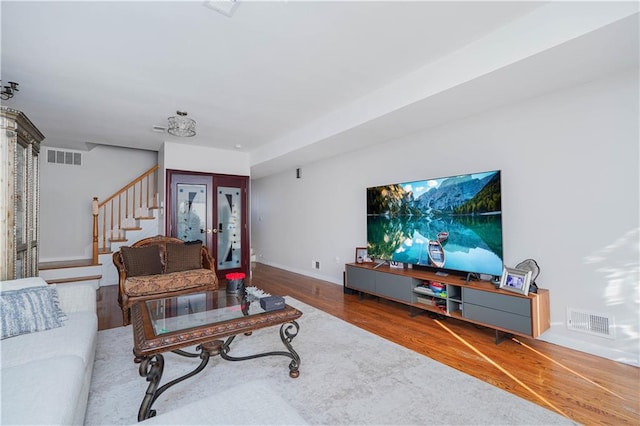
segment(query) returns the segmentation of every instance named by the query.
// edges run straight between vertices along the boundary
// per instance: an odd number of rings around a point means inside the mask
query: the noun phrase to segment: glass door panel
[[[223,279],[228,272],[249,272],[249,240],[247,220],[248,216],[247,189],[248,177],[167,170],[168,183],[166,227],[168,235],[187,241],[201,240],[208,249],[215,262],[218,276]]]
[[[19,246],[28,242],[27,233],[28,229],[27,216],[27,203],[28,199],[27,188],[27,170],[28,148],[20,144],[17,144],[16,159],[16,177],[15,200],[15,207],[16,245]]]
[[[25,278],[27,275],[25,274],[26,260],[27,250],[17,250],[15,257],[15,279]]]
[[[177,183],[177,237],[184,241],[200,241],[206,245],[206,232],[207,228],[206,224],[207,212],[207,190],[206,185],[190,184]]]
[[[31,167],[32,171],[31,175],[30,200],[31,205],[30,214],[30,218],[29,237],[31,244],[36,245],[39,239],[38,231],[39,229],[38,225],[39,215],[39,157],[34,153],[31,160]],[[34,259],[38,259],[37,255]]]
[[[219,186],[217,189],[217,207],[218,217],[217,240],[217,252],[218,256],[217,269],[222,270],[238,268],[242,266],[242,228],[241,217],[242,205],[241,188],[227,187]]]
[[[38,274],[38,246],[33,244],[31,246],[31,257],[32,261],[31,262],[29,274],[28,276],[37,276]]]

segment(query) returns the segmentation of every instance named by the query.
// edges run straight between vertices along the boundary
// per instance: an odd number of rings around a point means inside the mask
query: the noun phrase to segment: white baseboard
[[[307,270],[295,268],[289,267],[291,266],[276,264],[278,263],[266,262],[265,260],[257,262],[265,265],[274,267],[302,275],[321,280],[326,281],[330,283],[342,286],[343,285],[342,281],[337,280],[335,277],[314,273]]]
[[[608,341],[602,344],[604,345],[599,345],[576,338],[572,338],[564,335],[558,332],[554,332],[554,324],[553,327],[541,335],[539,339],[546,342],[556,344],[560,346],[583,352],[622,363],[631,365],[636,367],[640,367],[640,360],[637,353],[630,352],[605,346],[611,340],[603,339]],[[559,328],[565,325],[558,325]]]

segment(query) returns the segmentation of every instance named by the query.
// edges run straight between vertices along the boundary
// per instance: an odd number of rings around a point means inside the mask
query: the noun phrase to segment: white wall
[[[165,142],[163,146],[163,161],[165,169],[181,170],[234,175],[249,176],[250,172],[250,159],[249,154],[241,151],[222,150],[208,147],[180,144]]]
[[[76,166],[46,163],[46,138],[40,158],[41,176],[40,180],[41,206],[41,231],[40,262],[86,258],[91,258],[92,228],[91,202],[94,196],[104,199],[156,164],[159,166],[158,181],[159,202],[164,203],[165,173],[167,169],[184,170],[249,176],[250,170],[248,153],[223,150],[168,142],[164,144],[158,152],[99,145],[88,151],[82,151],[83,161],[81,166]],[[158,233],[164,233],[164,210],[158,212]]]
[[[363,150],[305,166],[301,179],[296,179],[295,170],[252,181],[252,244],[260,262],[341,284],[344,262],[353,262],[355,246],[366,246],[365,188],[369,186],[496,169],[502,169],[504,250],[506,267],[528,258],[537,259],[542,271],[536,283],[550,290],[552,327],[540,338],[554,343],[635,365],[640,365],[639,316],[639,192],[638,69],[631,72],[532,99]],[[615,340],[570,331],[565,327],[567,306],[615,318]],[[320,271],[312,269],[312,260],[321,263]]]
[[[166,170],[179,170],[245,176],[250,176],[250,157],[248,153],[240,151],[231,151],[193,145],[180,144],[169,142],[165,142],[159,151],[158,161],[161,178],[159,180],[160,203],[165,206],[166,188]],[[159,211],[159,233],[164,235],[166,229],[164,208]]]
[[[91,258],[92,230],[92,198],[96,196],[103,200],[157,163],[157,152],[106,146],[97,146],[89,151],[82,151],[82,166],[77,166],[47,163],[47,149],[45,140],[40,159],[41,174],[40,181],[40,204],[41,208],[40,221],[40,262],[85,258]]]

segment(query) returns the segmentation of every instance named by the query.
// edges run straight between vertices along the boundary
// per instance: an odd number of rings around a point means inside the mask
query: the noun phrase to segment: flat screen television
[[[367,188],[367,242],[368,256],[376,260],[399,262],[442,270],[501,276],[503,268],[503,251],[500,171],[489,171],[372,187]]]

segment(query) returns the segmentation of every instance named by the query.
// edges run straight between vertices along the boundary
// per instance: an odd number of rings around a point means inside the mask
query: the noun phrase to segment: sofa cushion
[[[85,369],[81,358],[73,356],[62,356],[35,361],[22,365],[11,367],[2,367],[1,400],[1,413],[0,424],[7,425],[68,425],[73,423],[77,402],[82,396],[83,376]],[[32,351],[39,350],[46,351],[46,347],[38,345]]]
[[[198,269],[202,269],[202,261],[201,250],[202,244],[194,243],[189,244],[173,243],[166,243],[166,268],[165,273],[177,272]]]
[[[0,292],[0,306],[2,330],[2,339],[6,338],[60,327],[66,317],[59,307],[57,301],[57,293],[55,287],[45,286],[36,286]]]
[[[62,327],[3,340],[0,348],[2,368],[18,365],[53,357],[73,355],[78,357],[86,364],[92,362],[94,356],[97,332],[97,317],[95,311],[68,312],[68,319]]]
[[[140,276],[127,278],[125,282],[125,290],[129,297],[134,296],[141,296],[159,294],[199,287],[205,285],[209,285],[215,282],[215,273],[208,269],[196,269],[192,270],[169,273],[163,275],[145,276]]]
[[[56,286],[60,308],[67,314],[74,312],[87,311],[95,315],[97,309],[96,294],[96,290],[92,284],[71,284],[67,284]]]
[[[159,246],[154,244],[146,246],[133,248],[124,246],[120,248],[122,255],[124,264],[127,272],[127,276],[130,277],[150,275],[160,274],[163,272]]]
[[[26,278],[23,278],[5,281],[0,281],[0,291],[4,291],[15,290],[23,288],[38,286],[46,286],[47,282],[40,277],[30,277]]]

